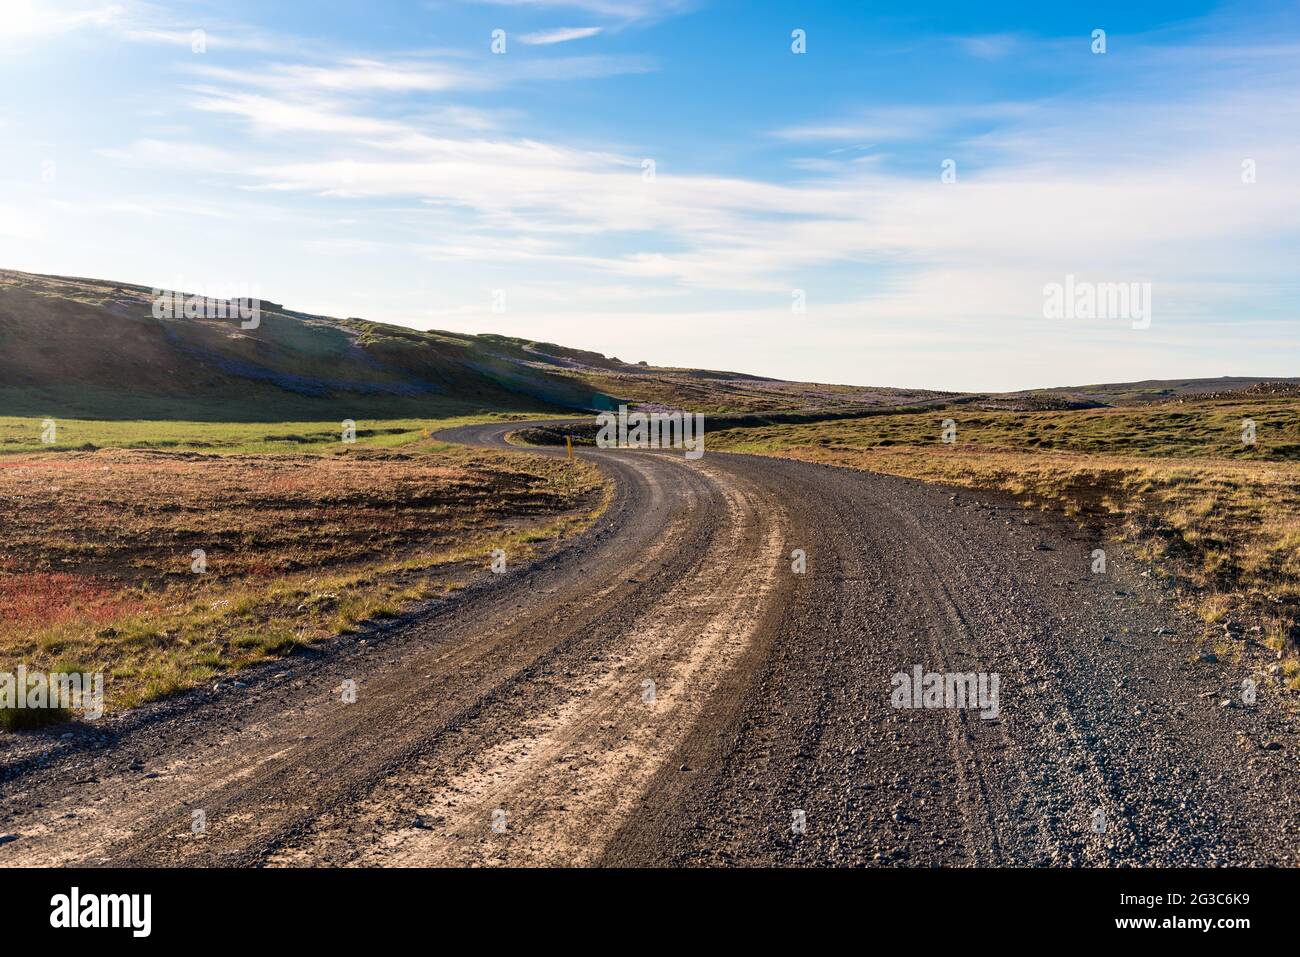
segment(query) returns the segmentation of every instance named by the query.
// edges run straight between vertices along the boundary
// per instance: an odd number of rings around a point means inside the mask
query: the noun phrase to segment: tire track
[[[725,497],[717,534],[680,578],[691,585],[668,591],[587,663],[578,658],[558,664],[567,670],[546,707],[540,709],[531,685],[480,713],[466,729],[473,747],[428,755],[376,786],[366,800],[319,824],[315,831],[271,859],[271,864],[320,863],[379,865],[583,864],[597,857],[621,820],[630,815],[647,782],[710,703],[720,681],[748,645],[774,578],[781,537],[781,513],[761,511],[754,488],[712,477]],[[379,842],[359,848],[346,835],[369,829],[384,832]],[[386,831],[377,824],[399,813],[419,825]],[[757,566],[756,573],[733,585],[729,572],[743,561]],[[645,680],[654,680],[653,701],[645,701]],[[672,467],[708,472],[707,466],[676,464]]]
[[[716,454],[694,463],[666,453],[586,451],[615,479],[614,499],[599,525],[536,563],[485,579],[376,638],[280,665],[239,695],[196,696],[112,742],[13,768],[0,785],[5,828],[20,838],[0,846],[0,864],[255,865],[1054,865],[1295,863],[1300,826],[1293,772],[1297,731],[1284,709],[1219,707],[1241,677],[1236,665],[1197,666],[1178,643],[1179,617],[1117,554],[1110,577],[1085,572],[1090,543],[1069,526],[1001,499],[979,500],[908,480],[780,460]],[[999,673],[1001,715],[891,708],[891,676],[920,664],[926,671]],[[446,438],[501,447],[514,424],[453,429]],[[337,688],[349,677],[359,682],[357,704],[342,705]],[[807,551],[806,573],[790,567],[793,548]],[[1240,741],[1281,741],[1277,749],[1244,750]],[[206,811],[207,829],[191,832],[191,811]],[[1103,834],[1089,828],[1096,809],[1107,815]],[[491,829],[496,809],[507,812],[504,832]]]

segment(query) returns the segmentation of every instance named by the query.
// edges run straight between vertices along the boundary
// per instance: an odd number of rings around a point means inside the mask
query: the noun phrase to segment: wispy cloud
[[[988,60],[997,60],[1007,56],[1016,49],[1018,41],[1015,35],[1002,33],[966,36],[956,38],[957,45],[971,56]]]
[[[282,63],[259,69],[216,67],[200,64],[190,67],[194,76],[229,87],[255,88],[281,98],[303,101],[322,94],[349,98],[389,94],[430,94],[480,91],[503,88],[524,80],[567,81],[648,72],[656,68],[654,60],[640,56],[589,55],[564,57],[495,59],[487,64],[425,56],[395,57],[384,60],[369,58],[347,58],[311,64]]]
[[[991,276],[1007,277],[1002,304],[1010,315],[1030,309],[1043,278],[1067,271],[1121,274],[1139,270],[1168,278],[1214,264],[1220,271],[1258,256],[1258,241],[1300,219],[1300,188],[1282,180],[1271,185],[1267,204],[1247,202],[1238,174],[1239,159],[1214,143],[1250,142],[1262,158],[1295,156],[1300,143],[1289,113],[1264,124],[1245,105],[1259,94],[1255,88],[1195,97],[1143,118],[1144,141],[1153,144],[1152,162],[1134,164],[1132,152],[1113,158],[1071,145],[1102,138],[1125,110],[1122,101],[1081,102],[1049,113],[1028,105],[979,108],[976,114],[1017,118],[980,141],[985,154],[1007,158],[977,171],[961,170],[956,184],[941,184],[937,155],[929,174],[899,173],[848,162],[829,162],[814,176],[781,184],[737,177],[662,175],[647,183],[638,157],[503,136],[428,135],[415,123],[358,109],[327,94],[295,100],[206,85],[190,105],[241,118],[265,134],[308,133],[323,138],[306,157],[244,163],[240,174],[254,188],[333,195],[414,199],[467,213],[516,259],[520,256],[653,282],[748,292],[788,290],[808,268],[834,263],[887,262],[931,285],[933,268],[944,268],[943,301],[925,295],[925,309],[956,315],[971,309],[971,295],[954,295],[960,275],[968,275],[971,289],[989,289]],[[578,236],[620,234],[656,234],[663,249],[594,254],[582,248]],[[189,159],[228,172],[229,158],[191,150]],[[494,258],[482,244],[464,244],[466,263]],[[135,158],[147,157],[157,147],[138,143]],[[277,68],[273,76],[297,75],[292,68]],[[1235,243],[1242,257],[1224,254]]]
[[[413,92],[438,92],[486,85],[468,70],[458,68],[445,62],[422,60],[398,62],[353,58],[325,66],[289,65],[278,68],[271,74],[259,77],[265,84],[284,90],[300,91],[314,89],[342,92],[408,93]]]
[[[213,52],[237,51],[284,54],[313,46],[298,38],[263,29],[255,29],[206,11],[188,15],[173,7],[146,0],[4,0],[0,10],[0,44],[32,41],[43,37],[88,31],[137,43],[166,45],[192,49],[198,44]]]
[[[127,9],[123,3],[92,2],[60,2],[56,0],[6,0],[0,15],[0,42],[26,40],[45,35],[59,34],[89,27],[105,27],[123,19]]]
[[[1236,88],[1166,100],[1157,115],[1123,93],[1044,108],[1031,102],[887,110],[865,115],[873,125],[835,124],[782,131],[787,138],[906,137],[976,118],[997,124],[973,142],[984,163],[960,170],[956,184],[940,183],[938,154],[925,173],[897,172],[849,161],[825,161],[816,173],[780,184],[734,176],[664,175],[645,181],[639,157],[500,135],[433,134],[387,109],[367,109],[365,95],[442,86],[445,73],[377,60],[350,60],[332,67],[279,66],[235,76],[207,70],[189,105],[194,109],[236,117],[277,143],[275,154],[260,149],[240,163],[225,152],[192,147],[175,152],[193,166],[240,177],[249,188],[323,195],[416,200],[459,211],[492,242],[443,247],[444,258],[463,249],[466,263],[495,258],[489,247],[578,269],[695,288],[774,293],[800,283],[807,269],[837,263],[886,263],[931,289],[935,269],[943,268],[945,297],[923,296],[924,309],[955,315],[967,311],[994,277],[1005,277],[1002,305],[1008,314],[1025,314],[1043,278],[1067,271],[1156,274],[1170,281],[1212,265],[1221,272],[1257,256],[1259,241],[1300,221],[1300,187],[1280,178],[1269,185],[1267,203],[1250,203],[1238,176],[1239,157],[1216,143],[1244,143],[1275,164],[1300,152],[1294,107],[1263,119],[1248,106],[1262,94],[1258,84],[1267,75],[1279,95],[1297,78],[1278,61],[1262,65],[1259,75],[1238,79]],[[1140,116],[1148,162],[1135,162],[1134,146],[1114,157],[1079,145],[1105,140],[1124,116]],[[657,248],[615,253],[586,250],[580,236],[654,234]],[[145,140],[123,155],[142,163],[166,150]],[[293,156],[284,134],[315,136],[306,156]],[[965,275],[970,294],[956,294]]]
[[[521,42],[530,45],[551,45],[595,36],[602,32],[602,27],[584,27],[580,28],[561,28],[525,34],[519,38]]]
[[[506,7],[524,7],[542,9],[550,8],[579,10],[594,15],[606,17],[612,20],[628,22],[655,20],[689,11],[696,5],[696,0],[474,0],[482,4]]]
[[[858,111],[843,117],[775,130],[772,135],[783,140],[810,142],[870,143],[913,140],[976,124],[988,125],[1025,118],[1036,112],[1042,112],[1046,104],[1030,101],[933,105],[921,104],[902,106],[886,105]]]

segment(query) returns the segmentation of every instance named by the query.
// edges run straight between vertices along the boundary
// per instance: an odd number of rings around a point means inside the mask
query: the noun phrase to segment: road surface
[[[1115,550],[1104,575],[1090,571],[1097,542],[1058,519],[991,496],[797,462],[712,453],[695,462],[672,452],[582,450],[614,477],[615,499],[598,525],[537,562],[491,576],[394,629],[260,671],[243,689],[199,693],[115,734],[110,744],[64,742],[46,760],[13,762],[0,773],[1,865],[929,865],[1296,864],[1300,832],[1294,724],[1264,690],[1254,707],[1239,701],[1245,665],[1196,660],[1188,629],[1165,595]],[[997,676],[997,717],[967,707],[895,708],[895,676],[924,672]],[[504,447],[508,425],[453,429],[446,439]],[[341,701],[345,680],[356,681],[356,703]]]

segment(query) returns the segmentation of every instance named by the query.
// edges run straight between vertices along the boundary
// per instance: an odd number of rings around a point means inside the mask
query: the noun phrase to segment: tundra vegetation
[[[121,709],[206,682],[448,594],[490,563],[492,549],[503,548],[514,564],[548,542],[584,528],[604,503],[604,482],[590,464],[463,448],[434,440],[429,433],[471,419],[358,422],[356,444],[342,443],[339,422],[256,423],[58,421],[57,445],[42,445],[38,420],[0,417],[0,509],[7,519],[0,551],[0,671],[13,671],[20,662],[43,671],[105,672],[108,710]]]
[[[1204,397],[1185,395],[1124,407],[1028,411],[962,407],[825,422],[735,429],[709,434],[710,449],[787,457],[1014,495],[1027,504],[1057,510],[1096,529],[1100,540],[1121,538],[1154,576],[1177,594],[1201,618],[1204,643],[1218,655],[1240,655],[1253,641],[1277,657],[1280,680],[1300,691],[1297,641],[1300,637],[1300,399],[1293,388],[1262,387]],[[955,422],[954,442],[942,441],[944,419]],[[1253,423],[1253,443],[1245,442],[1246,423]]]

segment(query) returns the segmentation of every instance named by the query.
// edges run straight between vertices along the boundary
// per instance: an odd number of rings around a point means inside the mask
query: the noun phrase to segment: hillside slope
[[[125,284],[0,272],[0,413],[70,415],[99,418],[150,417],[253,421],[323,414],[327,406],[353,416],[450,414],[499,409],[548,411],[608,407],[612,398],[594,393],[580,378],[546,372],[519,340],[418,331],[355,320],[306,315],[263,301],[257,328],[242,329],[239,318],[155,318],[151,289]]]
[[[735,373],[657,368],[555,344],[497,335],[423,331],[360,319],[309,315],[263,300],[256,328],[241,329],[240,318],[155,317],[153,289],[94,279],[46,276],[0,270],[0,415],[57,415],[99,419],[148,418],[236,421],[261,421],[347,416],[390,417],[470,414],[487,411],[585,411],[615,408],[620,402],[734,414],[789,410],[844,413],[944,397],[937,392],[792,383]]]
[[[425,331],[361,319],[311,315],[263,300],[257,328],[242,329],[239,318],[155,317],[153,290],[139,285],[0,270],[0,416],[57,416],[100,420],[131,419],[251,422],[361,418],[441,417],[490,412],[583,412],[616,408],[620,404],[703,412],[730,426],[791,423],[956,405],[990,410],[1049,411],[1172,402],[1244,391],[1274,392],[1300,381],[1235,378],[1124,383],[997,394],[793,382],[727,371],[657,367],[556,344],[499,335]]]

